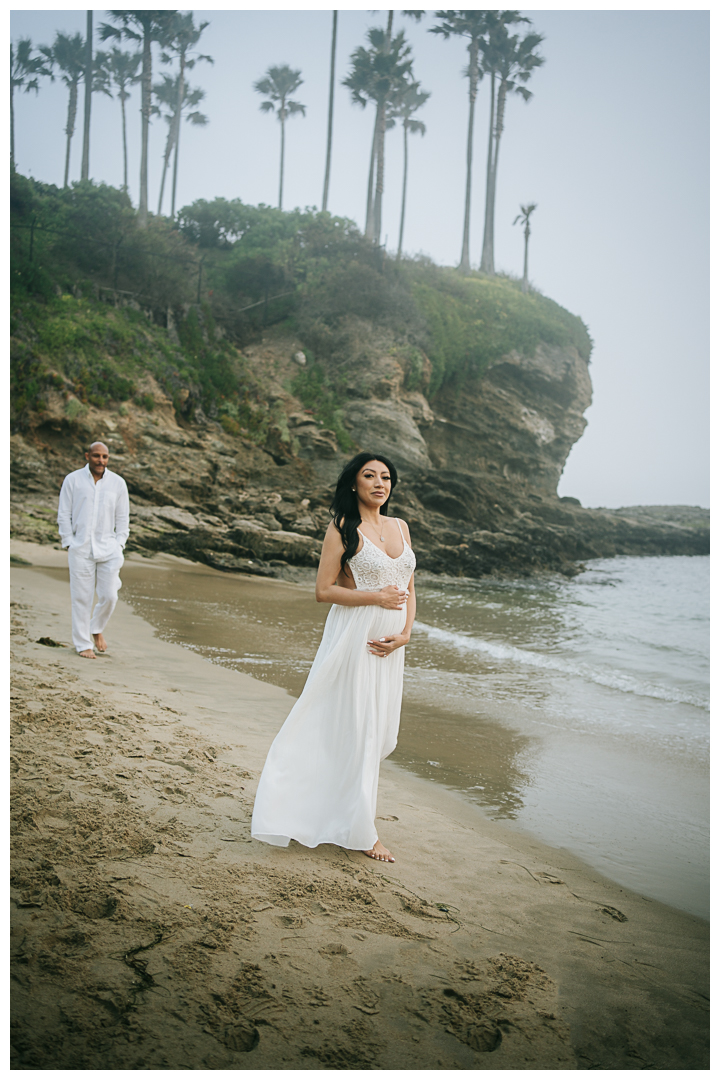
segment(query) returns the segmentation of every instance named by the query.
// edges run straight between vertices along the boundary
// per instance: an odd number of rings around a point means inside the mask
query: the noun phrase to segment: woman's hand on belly
[[[396,585],[388,585],[374,595],[377,597],[376,603],[381,607],[388,610],[402,610],[407,601],[409,594],[408,589],[402,589]]]
[[[396,650],[407,645],[409,639],[409,635],[399,634],[388,634],[381,638],[368,640],[368,646],[369,652],[373,655],[383,658],[389,655]]]

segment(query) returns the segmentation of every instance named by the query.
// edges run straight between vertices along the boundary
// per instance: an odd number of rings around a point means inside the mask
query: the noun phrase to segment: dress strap
[[[394,518],[400,532],[402,541],[403,541],[403,545],[404,547],[406,541],[405,538],[400,522],[398,518]]]

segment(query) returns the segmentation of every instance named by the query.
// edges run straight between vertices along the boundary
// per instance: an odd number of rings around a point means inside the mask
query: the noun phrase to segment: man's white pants
[[[92,635],[103,632],[117,603],[118,592],[121,587],[119,572],[124,562],[122,550],[118,548],[117,554],[107,560],[100,561],[73,548],[69,548],[68,555],[72,611],[72,637],[77,653],[93,648]],[[95,591],[97,591],[98,601],[93,612],[92,605]]]

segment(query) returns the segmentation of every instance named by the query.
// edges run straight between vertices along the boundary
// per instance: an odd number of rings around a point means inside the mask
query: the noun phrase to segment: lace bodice
[[[389,585],[396,585],[402,588],[407,587],[416,565],[416,559],[414,553],[406,541],[401,529],[404,544],[402,553],[394,560],[362,533],[363,543],[362,549],[349,559],[347,564],[351,570],[358,590],[378,591]]]

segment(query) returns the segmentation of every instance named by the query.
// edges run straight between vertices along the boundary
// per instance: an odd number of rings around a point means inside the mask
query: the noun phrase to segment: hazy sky
[[[531,77],[532,100],[510,99],[500,153],[496,227],[496,268],[521,275],[523,235],[512,223],[521,202],[537,202],[530,245],[530,279],[540,290],[583,318],[596,344],[590,367],[595,392],[586,433],[572,452],[558,490],[591,506],[686,503],[708,506],[709,234],[709,15],[707,11],[525,10],[544,40],[546,64]],[[206,90],[207,128],[184,127],[181,138],[179,205],[216,196],[276,204],[278,187],[279,123],[259,110],[260,98],[251,87],[270,65],[286,63],[302,71],[304,82],[295,97],[307,106],[307,116],[288,120],[284,207],[320,205],[324,170],[331,27],[331,11],[202,10],[195,17],[210,22],[200,45],[216,62],[197,66],[189,79]],[[415,77],[433,94],[422,113],[428,134],[411,138],[409,186],[404,248],[450,265],[459,262],[463,212],[467,111],[466,50],[460,40],[445,41],[429,32],[431,13],[418,25],[396,12],[395,28],[404,30],[415,53]],[[339,11],[334,149],[329,210],[363,223],[373,115],[350,104],[349,92],[339,84],[348,71],[350,55],[370,26],[384,24],[386,12]],[[67,91],[62,84],[44,82],[38,95],[16,95],[16,158],[18,170],[47,182],[63,183]],[[118,186],[123,181],[119,101],[95,96],[92,115],[91,176]],[[11,37],[30,36],[34,44],[50,44],[56,30],[85,33],[85,11],[11,11]],[[476,266],[480,259],[489,84],[481,82],[476,117],[471,259]],[[388,132],[383,229],[390,250],[397,246],[402,160],[401,132]],[[139,91],[128,101],[131,196],[137,198],[140,148]],[[166,125],[156,121],[150,132],[150,208],[156,210]],[[71,158],[71,180],[79,177],[82,143],[81,108]],[[96,26],[107,16],[96,11]]]

